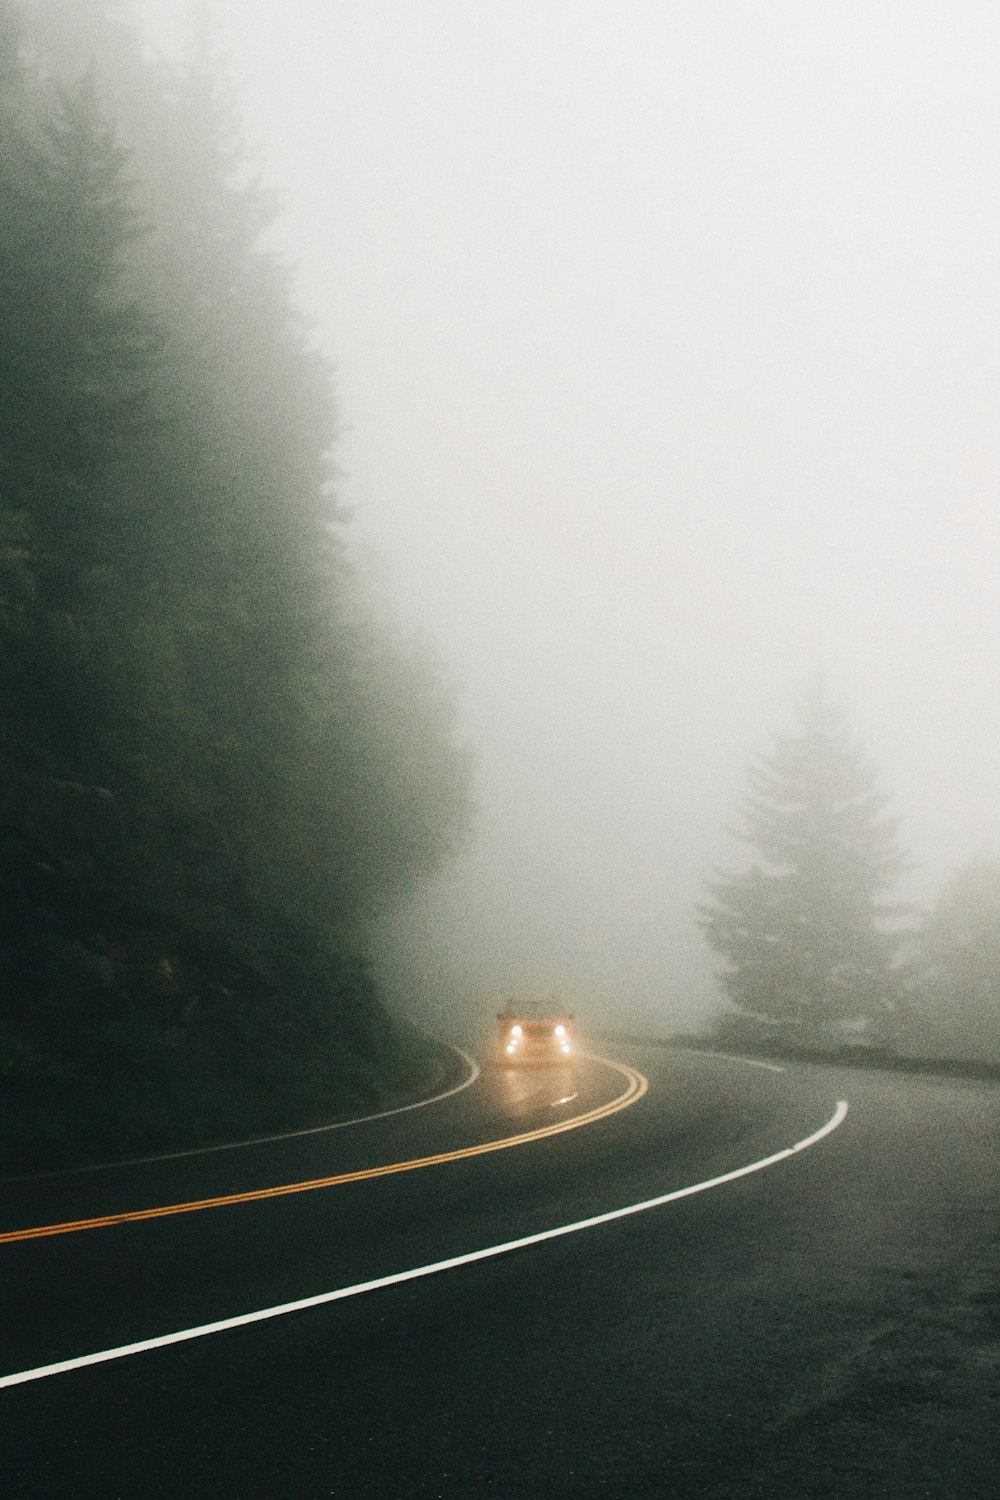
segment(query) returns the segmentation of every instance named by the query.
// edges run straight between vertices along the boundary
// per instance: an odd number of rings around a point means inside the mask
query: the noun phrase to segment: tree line
[[[450,695],[429,653],[405,640],[364,594],[349,555],[333,457],[338,425],[330,369],[294,299],[292,270],[265,243],[279,205],[257,177],[212,37],[195,27],[179,61],[150,57],[124,0],[0,0],[0,881],[0,1122],[6,1142],[33,1139],[44,1153],[103,1151],[129,1129],[157,1141],[337,1109],[405,1064],[367,970],[366,927],[462,842],[471,819],[470,761],[456,741]]]
[[[822,672],[811,678],[796,704],[797,732],[776,736],[771,750],[752,759],[736,834],[756,855],[747,869],[716,873],[697,915],[706,940],[725,962],[719,979],[733,1010],[720,1024],[727,1037],[809,1050],[854,1044],[919,1057],[1000,1065],[1000,861],[975,860],[955,872],[932,909],[923,913],[888,898],[907,865],[897,841],[899,820],[889,815],[877,770],[851,732],[846,711],[832,701]]]

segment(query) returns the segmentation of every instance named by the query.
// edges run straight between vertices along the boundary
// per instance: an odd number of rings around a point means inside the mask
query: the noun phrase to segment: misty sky
[[[339,450],[354,546],[408,628],[430,637],[458,689],[462,732],[480,755],[481,828],[474,852],[420,899],[402,934],[419,945],[427,1004],[437,986],[477,998],[556,987],[587,1013],[685,1022],[706,1009],[714,966],[691,915],[713,864],[747,858],[726,836],[750,755],[791,724],[792,697],[820,660],[880,770],[914,865],[905,894],[930,901],[954,866],[975,855],[1000,856],[1000,641],[1000,8],[993,3],[722,0],[216,0],[221,30],[269,176],[290,194],[282,237],[301,267],[301,292],[336,363],[344,431]],[[181,5],[148,3],[166,43]]]

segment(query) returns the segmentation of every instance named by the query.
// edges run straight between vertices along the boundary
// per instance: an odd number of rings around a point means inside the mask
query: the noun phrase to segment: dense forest
[[[470,765],[456,741],[448,694],[432,660],[403,640],[366,599],[350,561],[331,457],[338,429],[329,370],[295,304],[291,269],[265,247],[277,202],[256,177],[212,38],[194,29],[185,59],[150,58],[122,0],[0,0],[0,755],[0,1169],[19,1170],[316,1122],[399,1090],[428,1059],[385,1011],[365,964],[364,925],[442,863],[464,837],[470,821]]]

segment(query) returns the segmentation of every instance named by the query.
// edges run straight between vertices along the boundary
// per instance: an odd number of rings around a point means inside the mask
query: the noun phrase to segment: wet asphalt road
[[[649,1077],[645,1098],[593,1124],[496,1152],[288,1196],[0,1245],[3,1334],[0,1374],[13,1373],[412,1269],[649,1199],[759,1160],[812,1134],[847,1100],[846,1123],[812,1148],[761,1172],[609,1224],[302,1312],[0,1390],[0,1472],[6,1497],[339,1497],[350,1500],[432,1497],[741,1497],[993,1497],[1000,1492],[1000,1223],[998,1219],[1000,1090],[989,1084],[792,1065],[781,1073],[706,1055],[622,1045],[608,1055]],[[489,1070],[469,1089],[432,1107],[322,1135],[109,1171],[2,1184],[1,1231],[225,1194],[404,1161],[546,1127],[620,1096],[627,1080],[598,1061],[519,1074]]]

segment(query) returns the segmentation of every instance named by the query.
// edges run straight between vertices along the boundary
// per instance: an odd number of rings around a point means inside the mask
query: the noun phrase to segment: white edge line
[[[324,1305],[485,1260],[637,1214],[691,1196],[763,1170],[813,1146],[838,1128],[846,1117],[849,1105],[839,1100],[833,1115],[820,1129],[795,1144],[765,1158],[710,1179],[672,1191],[655,1198],[504,1243],[328,1292],[99,1352],[0,1377],[0,1388],[9,1387],[169,1346]]]
[[[327,1124],[274,1135],[255,1137],[198,1148],[194,1148],[145,1157],[57,1169],[45,1173],[25,1174],[16,1178],[0,1178],[0,1182],[33,1181],[46,1177],[78,1175],[243,1148],[330,1132],[376,1121],[442,1102],[474,1084],[480,1075],[480,1067],[469,1053],[452,1043],[441,1043],[460,1056],[469,1068],[469,1076],[458,1084],[434,1096],[370,1115],[342,1120]]]
[[[782,1066],[756,1059],[747,1058],[739,1055],[700,1048],[689,1050],[692,1055],[698,1055],[733,1061],[753,1067],[783,1073],[787,1070]]]

